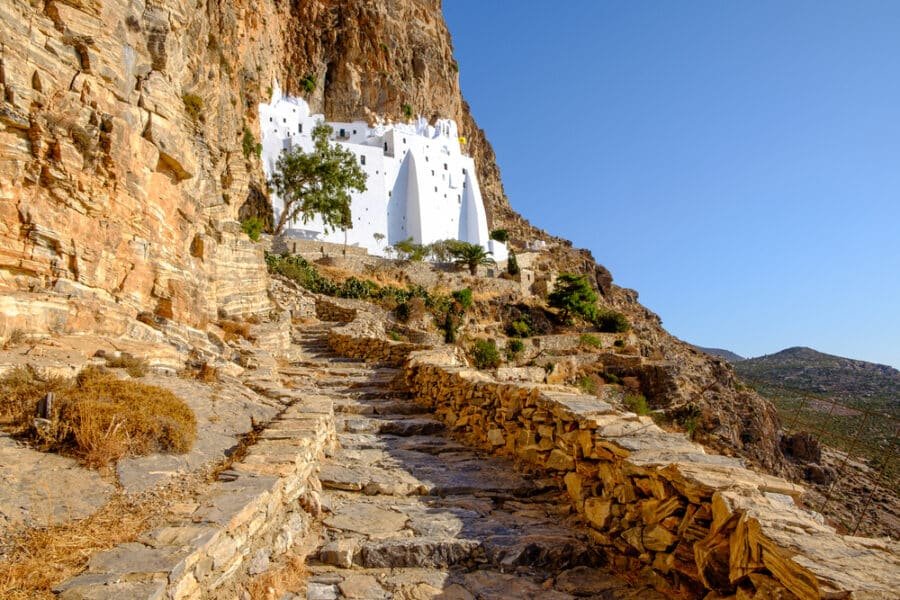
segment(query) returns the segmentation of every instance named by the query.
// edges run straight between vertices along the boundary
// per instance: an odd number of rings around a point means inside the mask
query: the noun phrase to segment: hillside
[[[709,348],[698,346],[693,346],[698,350],[714,356],[719,357],[733,364],[740,361],[746,360],[745,358],[729,350],[717,348]]]
[[[884,412],[896,416],[900,416],[900,371],[888,366],[826,354],[806,347],[792,347],[773,354],[734,362],[735,371],[744,379],[763,390],[810,394],[825,397],[850,406]]]

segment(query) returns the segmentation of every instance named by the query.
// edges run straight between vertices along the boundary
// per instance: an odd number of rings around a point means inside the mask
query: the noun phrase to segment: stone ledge
[[[271,557],[284,553],[308,530],[311,518],[304,507],[320,505],[316,497],[320,488],[316,472],[318,461],[335,440],[333,408],[322,396],[296,401],[263,431],[258,443],[250,447],[243,459],[232,464],[204,494],[198,507],[185,521],[144,533],[136,540],[92,556],[85,572],[59,585],[54,590],[62,600],[103,599],[176,600],[201,598],[244,572],[251,557],[261,550]],[[266,433],[291,431],[289,439],[267,437]]]

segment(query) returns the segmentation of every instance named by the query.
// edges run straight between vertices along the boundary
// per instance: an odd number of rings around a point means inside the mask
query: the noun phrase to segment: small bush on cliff
[[[262,219],[256,216],[253,216],[241,222],[241,226],[242,230],[251,240],[255,242],[259,241],[261,233],[264,229],[265,225]]]
[[[506,349],[507,360],[512,361],[516,360],[520,356],[524,350],[524,343],[519,339],[511,339],[508,343]]]
[[[143,455],[154,452],[184,453],[190,450],[196,437],[196,419],[191,409],[180,399],[166,389],[128,380],[120,380],[110,373],[95,367],[88,367],[72,380],[57,378],[42,380],[28,369],[18,368],[0,379],[0,394],[5,399],[0,407],[7,423],[14,425],[44,449],[78,457],[89,466],[102,467],[125,456]],[[36,426],[31,424],[38,404],[50,392],[54,392],[55,398],[47,419]]]
[[[311,74],[307,74],[300,82],[301,86],[306,93],[310,93],[314,92],[317,86],[317,79],[315,75]]]
[[[503,243],[507,242],[509,238],[508,231],[505,229],[497,229],[490,232],[490,239],[496,241]]]
[[[583,347],[594,348],[598,348],[602,347],[602,341],[596,336],[589,334],[583,334],[579,336],[579,345]]]
[[[631,411],[639,415],[648,415],[651,411],[646,399],[642,394],[627,394],[624,399],[624,405]]]
[[[550,306],[561,310],[561,318],[566,322],[570,322],[573,315],[589,320],[596,315],[596,303],[598,298],[596,292],[592,289],[585,276],[568,273],[561,273],[557,279],[554,291],[548,295],[548,302]]]
[[[409,238],[398,242],[393,245],[393,248],[400,260],[409,260],[415,262],[422,262],[432,251],[430,246],[418,244],[413,242],[413,238]]]
[[[510,251],[507,262],[507,273],[512,276],[516,276],[520,274],[520,269],[518,265],[517,258],[514,252]]]
[[[471,351],[474,364],[479,369],[490,369],[495,368],[500,365],[501,359],[498,350],[493,340],[476,340]]]
[[[622,333],[626,332],[630,329],[630,325],[626,317],[621,313],[610,310],[602,310],[597,312],[593,320],[594,325],[600,332],[617,333]]]
[[[408,119],[412,119],[413,115],[413,109],[411,105],[409,104],[403,104],[401,110],[403,115]]]
[[[196,122],[204,120],[203,112],[204,110],[204,103],[201,97],[192,93],[185,93],[182,97],[183,103],[186,111],[192,120]]]
[[[262,144],[258,143],[250,130],[245,127],[243,131],[242,144],[242,151],[245,159],[249,160],[253,155],[260,156],[262,152]]]

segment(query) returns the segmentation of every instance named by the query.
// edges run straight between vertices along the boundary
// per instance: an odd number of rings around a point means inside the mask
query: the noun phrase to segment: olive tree
[[[327,231],[338,229],[345,231],[352,227],[351,202],[350,191],[366,192],[366,175],[352,152],[328,141],[333,129],[325,124],[319,124],[313,129],[312,136],[314,143],[313,151],[307,153],[298,147],[290,151],[283,152],[278,159],[270,184],[281,199],[284,207],[274,228],[274,235],[282,233],[288,223],[300,217],[304,225],[316,216],[321,217]]]

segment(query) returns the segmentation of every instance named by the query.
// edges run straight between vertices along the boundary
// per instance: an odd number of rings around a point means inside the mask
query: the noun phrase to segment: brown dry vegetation
[[[251,340],[250,323],[242,322],[224,319],[218,322],[219,327],[223,330],[225,342],[235,341],[240,338]]]
[[[191,449],[196,436],[196,419],[190,408],[180,399],[166,389],[128,380],[120,380],[110,373],[94,367],[88,367],[73,380],[58,378],[40,379],[30,369],[19,367],[0,379],[0,423],[15,433],[28,437],[44,449],[75,456],[89,466],[102,467],[126,455],[140,455],[158,451],[182,453]],[[55,399],[48,423],[36,428],[33,421],[38,403],[49,392],[54,392]]]
[[[111,368],[123,368],[132,377],[142,377],[147,374],[148,368],[147,361],[139,357],[135,357],[130,354],[122,352],[118,356],[106,357],[106,365]]]
[[[207,477],[208,473],[199,473],[191,477],[139,495],[117,494],[91,516],[84,519],[44,528],[30,529],[19,533],[15,538],[5,541],[3,558],[0,562],[0,596],[3,600],[52,599],[57,597],[51,591],[54,586],[76,575],[83,570],[91,556],[125,542],[133,541],[143,532],[162,525],[171,519],[170,509],[178,503],[190,500],[197,486]]]
[[[276,600],[283,597],[288,592],[301,592],[307,576],[305,561],[305,557],[291,553],[280,560],[280,564],[277,568],[271,569],[255,578],[250,583],[248,591],[252,600]]]

